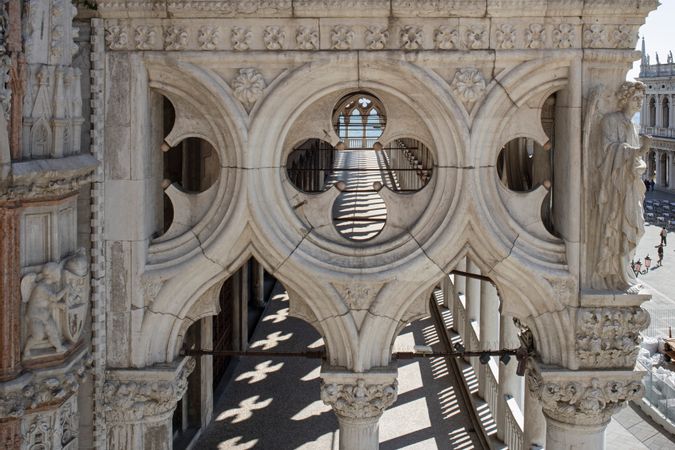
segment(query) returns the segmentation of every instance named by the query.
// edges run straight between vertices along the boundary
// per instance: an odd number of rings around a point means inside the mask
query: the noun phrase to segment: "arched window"
[[[662,127],[665,128],[669,128],[670,126],[669,116],[670,110],[670,103],[668,98],[664,98],[662,102]]]
[[[656,101],[654,97],[651,97],[649,101],[649,126],[651,127],[655,127],[656,125]]]

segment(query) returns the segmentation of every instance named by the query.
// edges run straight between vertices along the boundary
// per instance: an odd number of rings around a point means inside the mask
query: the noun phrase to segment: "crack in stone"
[[[521,235],[517,234],[511,246],[507,255],[499,260],[498,262],[493,265],[487,273],[488,275],[494,272],[494,268],[510,257],[520,236]]]
[[[161,315],[166,315],[174,318],[177,320],[183,320],[188,317],[181,317],[175,314],[168,312],[162,312],[154,310],[148,305],[141,307],[136,306],[132,305],[130,310],[134,311],[143,310],[148,311],[154,314]]]
[[[439,271],[447,276],[449,276],[449,272],[448,274],[435,260],[433,260],[420,243],[410,231],[410,230],[406,229],[405,230],[414,242],[417,244],[419,248],[428,260],[434,264],[439,270]]]
[[[197,234],[192,230],[190,230],[190,231],[198,242],[199,250],[200,248],[201,252],[206,259],[220,267],[225,271],[227,272],[227,271],[226,267],[221,264],[207,255],[203,246],[202,242]]]
[[[310,233],[314,230],[314,226],[310,226],[310,227],[302,237],[301,239],[291,252],[289,254],[274,270],[273,274],[276,274],[279,270],[295,252]]]
[[[501,87],[509,99],[517,109],[519,106],[511,96],[509,92],[501,83],[497,78],[494,78],[495,82]]]

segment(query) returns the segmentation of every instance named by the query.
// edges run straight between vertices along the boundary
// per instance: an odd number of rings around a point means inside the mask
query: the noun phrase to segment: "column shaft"
[[[498,409],[497,417],[498,437],[502,439],[504,436],[507,401],[509,397],[514,398],[521,409],[523,404],[522,397],[522,378],[516,374],[517,364],[516,358],[512,358],[508,365],[499,364]],[[500,318],[500,348],[515,348],[519,346],[519,341],[516,328],[511,317],[502,315]]]
[[[465,300],[466,304],[465,329],[465,335],[463,336],[465,347],[470,350],[478,350],[480,343],[476,340],[479,336],[474,332],[479,325],[480,311],[480,297],[481,283],[479,279],[471,278],[466,278],[466,293]],[[480,271],[476,264],[467,258],[467,272],[479,275]],[[480,364],[478,358],[465,358],[472,366],[477,376],[478,374],[478,367]]]
[[[379,449],[379,417],[363,419],[353,419],[338,416],[338,420],[340,429],[339,446],[339,450],[375,450]]]
[[[2,205],[0,209],[0,297],[0,305],[0,381],[5,381],[16,377],[21,371],[20,359],[21,355],[20,342],[20,309],[21,305],[20,290],[20,250],[19,207],[14,205]]]
[[[546,450],[594,450],[605,449],[605,431],[607,423],[600,425],[590,425],[588,426],[575,424],[575,425],[560,422],[549,417],[546,417]]]
[[[481,350],[497,350],[499,347],[499,298],[496,288],[489,282],[485,281],[481,281],[481,293],[480,298],[481,302],[480,309],[480,346]],[[485,387],[486,383],[485,380],[489,369],[487,364],[481,364],[479,368],[479,394],[482,398],[486,398]]]
[[[541,404],[534,393],[528,389],[524,389],[524,449],[539,448],[544,448],[546,440],[546,419],[543,413]]]

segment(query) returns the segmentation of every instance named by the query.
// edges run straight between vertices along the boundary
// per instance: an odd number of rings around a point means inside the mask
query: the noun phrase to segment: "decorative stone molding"
[[[55,368],[37,369],[5,384],[0,384],[0,417],[20,417],[33,410],[40,409],[47,406],[61,403],[70,396],[78,391],[80,385],[93,364],[93,357],[83,350],[72,356],[66,364]]]
[[[4,115],[5,120],[9,121],[10,115],[11,94],[10,77],[10,70],[12,62],[7,47],[7,34],[9,22],[9,17],[7,9],[7,0],[0,1],[0,106]]]
[[[449,50],[458,48],[460,42],[458,29],[447,25],[443,25],[436,29],[434,36],[434,40],[436,48],[444,50]]]
[[[107,28],[105,34],[105,38],[108,48],[112,50],[126,50],[128,45],[128,30],[126,26],[113,25]]]
[[[474,49],[481,49],[487,47],[487,35],[485,29],[482,25],[475,25],[466,29],[464,34],[465,44],[466,48],[471,50]]]
[[[333,283],[333,287],[335,288],[339,295],[350,309],[367,309],[372,303],[374,299],[383,286],[382,284],[368,284],[353,282],[349,284],[339,283]]]
[[[150,368],[146,370],[120,370],[108,371],[103,391],[103,396],[106,420],[112,423],[123,423],[139,421],[150,416],[156,417],[170,415],[187,389],[187,378],[196,366],[194,358],[185,358],[181,363],[168,369],[160,368]]]
[[[188,40],[188,33],[185,27],[178,26],[170,26],[165,29],[164,34],[165,50],[182,50],[186,48]]]
[[[332,48],[338,50],[347,50],[351,49],[352,44],[355,34],[351,27],[344,25],[339,25],[334,27],[331,31],[331,38]]]
[[[260,72],[253,68],[243,68],[245,69],[240,69],[239,74],[233,81],[234,95],[243,105],[249,112],[257,101],[262,97],[266,85],[265,81]]]
[[[607,423],[613,414],[625,406],[628,401],[639,399],[645,390],[640,380],[643,373],[635,372],[577,372],[573,371],[561,372],[548,372],[540,373],[535,369],[527,371],[527,384],[530,391],[535,394],[542,403],[545,414],[553,419],[563,423],[595,425]]]
[[[23,445],[21,448],[32,449],[39,449],[48,448],[52,449],[73,450],[78,448],[79,417],[76,397],[72,396],[63,405],[56,409],[30,414],[23,418],[21,434]]]
[[[601,24],[594,24],[585,27],[584,32],[584,46],[594,48],[600,48],[606,46],[606,33],[605,26]]]
[[[365,33],[365,37],[366,47],[371,50],[380,50],[386,48],[387,43],[389,36],[389,32],[387,28],[383,26],[372,25],[367,28]]]
[[[249,28],[239,27],[233,27],[231,31],[231,44],[233,49],[237,51],[244,51],[249,50],[252,37],[252,33]]]
[[[638,39],[638,34],[636,26],[626,25],[618,25],[612,33],[612,39],[613,43],[612,47],[619,48],[625,48],[630,49],[635,48],[635,45]]]
[[[576,33],[573,26],[566,23],[562,23],[555,27],[552,35],[553,37],[554,47],[564,49],[568,48],[572,48],[575,44]]]
[[[544,25],[535,23],[530,25],[525,31],[526,44],[527,48],[536,49],[540,49],[545,47],[546,43],[546,30]]]
[[[315,50],[319,48],[319,41],[318,30],[303,26],[299,26],[297,30],[296,35],[296,44],[299,49],[304,50]]]
[[[423,41],[424,39],[422,27],[409,25],[401,28],[400,33],[400,43],[401,49],[406,50],[417,50],[423,48]]]
[[[25,305],[26,340],[23,349],[23,359],[47,356],[65,352],[67,348],[77,343],[80,338],[88,310],[90,293],[88,259],[84,248],[80,248],[75,254],[59,262],[50,262],[44,265],[40,271],[26,274],[21,281],[22,301]],[[68,343],[64,347],[64,338]],[[37,349],[38,355],[33,354]]]
[[[515,47],[516,33],[515,29],[512,25],[508,24],[503,24],[498,27],[495,35],[497,47],[503,49],[512,49]]]
[[[218,29],[213,27],[208,26],[204,26],[199,29],[198,36],[198,42],[201,49],[206,50],[212,50],[216,49],[218,43],[219,35]]]
[[[338,416],[356,419],[378,417],[383,413],[385,409],[395,402],[397,398],[397,382],[380,384],[368,384],[365,379],[359,378],[352,384],[339,384],[322,382],[321,387],[321,398],[324,403],[331,406]]]
[[[286,34],[283,27],[277,26],[268,26],[264,28],[263,41],[267,50],[281,50],[285,48]]]
[[[586,368],[597,367],[634,367],[641,340],[640,332],[648,327],[650,321],[649,314],[643,309],[639,307],[619,308],[604,307],[606,308],[579,308],[577,312],[576,333],[576,353],[580,367]]]
[[[457,71],[450,85],[454,93],[458,96],[460,100],[466,104],[474,102],[482,96],[486,88],[486,84],[482,74],[477,68],[465,68]]]
[[[145,25],[140,25],[136,27],[134,40],[136,44],[136,48],[139,50],[148,50],[153,48],[156,44],[156,38],[157,32],[155,28],[151,26]]]

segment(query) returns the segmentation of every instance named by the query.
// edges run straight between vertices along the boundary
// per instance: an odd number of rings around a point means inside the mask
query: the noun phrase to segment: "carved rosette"
[[[331,40],[332,48],[338,50],[347,50],[351,49],[352,44],[355,34],[351,27],[344,25],[339,25],[334,27],[331,31]]]
[[[131,421],[138,421],[148,417],[154,417],[170,415],[187,390],[187,378],[196,366],[195,360],[190,357],[175,374],[171,373],[171,378],[156,379],[152,370],[145,371],[139,370],[131,380],[106,380],[103,390],[104,409],[107,421],[111,423],[125,423]]]
[[[262,97],[266,84],[260,72],[253,68],[245,68],[239,70],[239,75],[234,79],[233,83],[234,95],[243,105],[249,112],[257,101]]]
[[[548,381],[548,374],[543,377],[540,373],[530,370],[527,375],[527,382],[529,390],[541,400],[544,413],[551,418],[560,422],[572,424],[598,425],[607,423],[613,414],[625,406],[628,401],[637,400],[644,394],[644,388],[640,380],[642,374],[638,372],[610,373],[615,379],[608,379],[601,373],[582,373],[571,379],[558,379],[554,376]]]
[[[395,380],[391,383],[368,384],[364,378],[358,378],[355,384],[322,383],[321,388],[321,398],[324,403],[332,407],[337,415],[344,418],[355,419],[378,418],[384,411],[388,407],[396,401],[397,397],[397,383]]]
[[[465,68],[457,71],[451,83],[451,88],[453,91],[465,105],[476,101],[484,94],[486,87],[486,83],[480,71],[475,68]]]
[[[577,310],[576,331],[576,354],[580,367],[586,368],[615,367],[633,367],[637,356],[641,339],[640,332],[648,327],[650,320],[649,314],[641,307],[605,308],[581,308]]]

